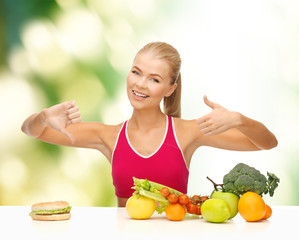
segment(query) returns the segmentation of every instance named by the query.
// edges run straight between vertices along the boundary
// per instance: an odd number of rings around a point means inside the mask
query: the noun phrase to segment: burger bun
[[[33,215],[31,216],[33,220],[44,221],[56,221],[69,220],[71,218],[71,214],[70,213],[66,213],[64,214],[60,214],[44,215]]]

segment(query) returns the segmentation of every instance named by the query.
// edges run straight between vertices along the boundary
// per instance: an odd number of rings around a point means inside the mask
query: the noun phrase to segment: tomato
[[[195,208],[196,206],[195,211],[196,216],[197,215],[201,215],[201,209],[200,205],[196,205]]]
[[[167,187],[163,187],[160,191],[160,193],[163,197],[167,198],[169,196],[170,192],[168,188]]]
[[[195,205],[191,202],[189,202],[186,207],[187,208],[187,212],[191,214],[195,214],[196,210],[196,205]]]
[[[168,197],[168,201],[172,204],[177,203],[178,202],[178,198],[177,194],[173,193],[171,193]]]
[[[193,195],[192,199],[195,200],[200,200],[200,197],[197,195]]]
[[[203,202],[209,199],[207,196],[202,196],[201,199],[202,203]]]
[[[194,202],[194,203],[198,204],[200,201],[200,197],[197,195],[193,195],[192,199]]]
[[[185,194],[181,194],[178,198],[179,203],[182,205],[187,205],[189,202],[189,197]]]

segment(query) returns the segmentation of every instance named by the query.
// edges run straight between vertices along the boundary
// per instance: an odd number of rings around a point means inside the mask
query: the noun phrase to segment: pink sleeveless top
[[[133,186],[133,176],[137,178],[146,179],[171,187],[183,193],[187,193],[187,188],[189,172],[182,152],[176,138],[172,116],[167,116],[167,125],[163,140],[161,144],[155,152],[148,156],[143,156],[136,151],[130,143],[127,132],[127,120],[123,125],[118,135],[112,157],[112,173],[113,183],[115,187],[115,192],[116,196],[126,198],[130,197],[134,191],[131,187]]]

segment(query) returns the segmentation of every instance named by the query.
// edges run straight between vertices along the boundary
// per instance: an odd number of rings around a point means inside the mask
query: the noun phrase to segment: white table
[[[187,215],[183,221],[177,222],[167,220],[165,214],[160,215],[154,214],[150,219],[144,220],[135,220],[128,217],[125,208],[85,207],[73,207],[71,211],[72,216],[70,220],[52,222],[34,221],[28,214],[32,208],[28,206],[0,206],[0,229],[1,239],[39,239],[37,240],[49,239],[53,240],[60,239],[117,239],[128,239],[132,240],[136,239],[140,240],[147,239],[181,239],[216,239],[220,240],[225,239],[252,239],[256,240],[263,239],[279,239],[283,238],[298,239],[298,235],[299,223],[298,219],[299,213],[299,206],[282,206],[272,207],[273,211],[272,217],[268,220],[250,223],[243,220],[239,214],[233,219],[221,224],[209,223],[201,218]]]

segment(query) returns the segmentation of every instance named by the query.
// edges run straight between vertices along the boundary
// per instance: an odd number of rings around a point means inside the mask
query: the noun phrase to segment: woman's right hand
[[[53,106],[42,111],[41,117],[42,121],[42,123],[60,132],[70,139],[72,143],[74,142],[74,138],[72,134],[66,129],[68,125],[81,122],[81,118],[80,114],[79,109],[76,105],[75,101],[67,101],[69,102],[64,102]]]

